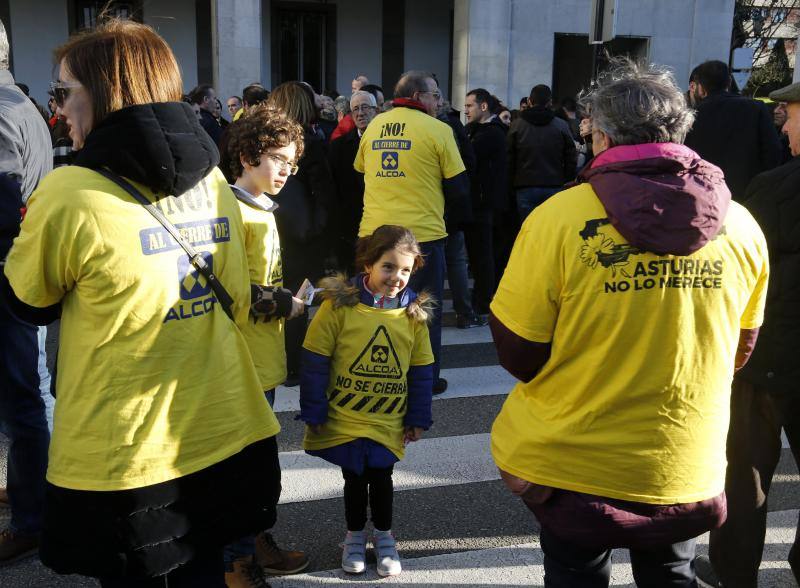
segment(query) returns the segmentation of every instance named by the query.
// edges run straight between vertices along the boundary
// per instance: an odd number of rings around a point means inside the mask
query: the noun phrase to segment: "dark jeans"
[[[363,530],[367,520],[367,504],[369,503],[371,519],[376,530],[387,531],[391,529],[392,521],[393,491],[393,483],[392,479],[393,465],[388,468],[366,468],[362,474],[358,474],[352,471],[342,468],[342,472],[345,483],[344,490],[345,513],[348,531],[359,531]]]
[[[473,310],[470,301],[471,297],[468,280],[467,257],[464,231],[454,231],[449,233],[445,247],[445,252],[448,281],[452,296],[454,309],[457,315],[472,316]]]
[[[14,531],[24,534],[37,534],[41,528],[50,435],[45,412],[46,408],[40,387],[41,382],[39,368],[40,348],[37,328],[19,321],[10,315],[4,304],[0,303],[0,327],[2,334],[0,338],[0,421],[3,431],[10,439],[8,458],[7,487],[12,506],[11,527]]]
[[[166,575],[148,579],[131,579],[127,578],[111,579],[100,579],[100,587],[105,588],[226,588],[222,555],[221,549],[199,555],[186,564],[177,568]]]
[[[756,588],[765,538],[767,518],[767,501],[772,479],[782,451],[781,428],[785,431],[796,463],[800,466],[800,397],[795,390],[792,395],[775,394],[766,389],[757,387],[737,377],[733,384],[731,399],[731,417],[727,443],[727,460],[726,491],[728,506],[728,519],[721,528],[711,533],[709,551],[710,558],[716,573],[726,588]],[[789,561],[796,579],[800,584],[800,521],[789,556]]]
[[[436,301],[432,319],[429,325],[429,333],[432,350],[434,357],[434,384],[439,377],[440,366],[442,305],[445,274],[447,270],[445,256],[445,238],[435,241],[419,243],[425,260],[425,265],[412,276],[409,283],[410,288],[418,293],[426,289]]]
[[[545,588],[605,588],[609,586],[612,563],[612,550],[602,549],[590,549],[573,544],[558,537],[543,526],[540,535],[541,548],[544,554]],[[658,548],[642,549],[629,549],[634,578],[637,586],[644,588],[693,588],[697,586],[692,562],[695,555],[695,539]]]
[[[494,237],[493,232],[493,213],[491,209],[473,211],[474,220],[466,226],[464,231],[470,267],[474,280],[472,299],[472,309],[479,314],[488,314],[490,303],[493,297],[496,286],[495,279],[495,254],[493,246]]]
[[[561,190],[561,187],[553,187],[547,186],[545,187],[528,187],[516,189],[517,204],[520,220],[523,224],[527,217],[534,209],[545,201],[551,196]]]

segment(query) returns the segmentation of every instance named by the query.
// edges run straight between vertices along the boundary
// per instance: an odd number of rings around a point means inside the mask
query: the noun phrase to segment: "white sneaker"
[[[364,573],[366,566],[365,558],[366,556],[366,546],[367,536],[365,531],[352,532],[348,531],[343,544],[343,551],[341,563],[342,569],[346,572],[356,574]]]
[[[376,531],[373,537],[373,545],[375,552],[377,563],[377,572],[381,577],[394,576],[400,574],[402,570],[401,564],[398,552],[396,548],[396,541],[390,531]]]

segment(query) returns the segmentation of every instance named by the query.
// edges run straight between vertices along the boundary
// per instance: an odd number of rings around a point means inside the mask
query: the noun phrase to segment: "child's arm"
[[[302,363],[300,389],[300,412],[299,419],[305,421],[317,433],[319,426],[327,422],[328,401],[326,393],[330,377],[330,368],[331,358],[308,350],[302,349]]]
[[[293,296],[291,291],[284,288],[273,286],[264,286],[255,284],[251,284],[251,312],[256,316],[270,316],[281,317],[291,319],[301,315],[304,311],[304,305],[303,301]]]
[[[432,417],[433,364],[419,366],[410,366],[407,376],[408,396],[408,406],[404,421],[405,431],[404,438],[406,442],[419,440],[424,430],[428,430],[433,423]]]

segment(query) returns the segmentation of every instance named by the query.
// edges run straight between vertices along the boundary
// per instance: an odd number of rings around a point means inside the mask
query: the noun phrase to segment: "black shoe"
[[[462,329],[467,329],[486,326],[488,323],[488,319],[476,314],[472,314],[470,315],[457,315],[457,328]]]
[[[447,389],[448,383],[446,379],[440,377],[434,384],[432,394],[437,395],[444,393]]]
[[[722,584],[718,578],[708,557],[708,556],[701,555],[696,557],[694,561],[695,571],[699,585],[708,588],[723,588]]]

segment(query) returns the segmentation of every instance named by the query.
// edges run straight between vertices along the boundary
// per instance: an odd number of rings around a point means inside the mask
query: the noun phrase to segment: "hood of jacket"
[[[366,287],[366,275],[361,273],[348,280],[343,274],[324,278],[318,282],[318,287],[322,288],[321,297],[325,300],[331,300],[335,309],[342,306],[354,306],[360,302],[373,308],[373,295]],[[408,287],[399,292],[400,300],[400,307],[405,309],[411,319],[421,322],[427,322],[433,317],[433,299],[427,292],[423,291],[419,295]]]
[[[720,232],[726,217],[732,194],[725,183],[723,172],[687,147],[672,143],[653,143],[612,147],[596,157],[578,176],[578,183],[589,182],[603,205],[613,226],[632,245],[642,250],[658,254],[688,255],[700,249]]]
[[[190,105],[180,102],[169,102],[130,106],[111,113],[87,135],[83,148],[76,153],[75,164],[82,167],[95,168],[104,167],[119,175],[144,185],[156,192],[171,195],[180,195],[194,186],[219,163],[219,153],[213,141],[199,123]]]
[[[554,112],[549,108],[537,105],[522,111],[519,117],[530,124],[537,126],[544,126],[550,123],[555,117]]]

